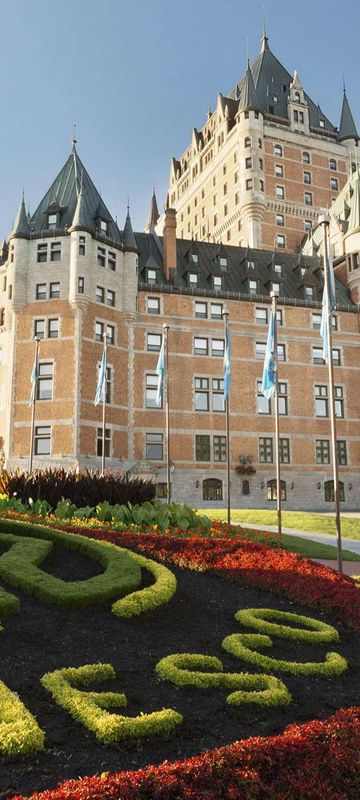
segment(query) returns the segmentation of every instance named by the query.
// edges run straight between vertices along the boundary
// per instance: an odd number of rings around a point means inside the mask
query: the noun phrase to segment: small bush
[[[155,486],[153,482],[107,473],[103,476],[94,471],[87,471],[79,474],[72,470],[67,470],[60,468],[48,468],[30,473],[17,470],[0,473],[0,494],[4,494],[22,503],[29,504],[30,500],[34,503],[38,500],[47,501],[54,510],[59,502],[64,498],[77,507],[96,506],[106,501],[112,505],[121,504],[142,504],[153,499],[155,495]]]
[[[339,675],[347,669],[348,665],[346,660],[340,655],[334,652],[326,653],[324,662],[300,662],[284,660],[270,657],[259,653],[257,649],[268,648],[272,646],[272,642],[269,636],[261,634],[234,634],[228,636],[223,640],[222,645],[225,651],[238,658],[259,668],[277,672],[283,672],[303,676],[314,675],[330,677]]]
[[[35,718],[26,708],[16,693],[13,692],[0,680],[0,753],[3,755],[23,755],[31,752],[35,752],[44,749],[44,733],[40,728]]]

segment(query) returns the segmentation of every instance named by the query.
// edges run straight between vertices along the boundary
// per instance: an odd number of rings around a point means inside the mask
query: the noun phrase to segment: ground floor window
[[[223,495],[222,481],[213,478],[203,480],[203,500],[206,501],[214,500],[215,501],[222,501]]]
[[[242,485],[242,494],[245,495],[249,495],[250,493],[250,484],[248,480],[243,480]]]
[[[267,499],[270,501],[277,501],[277,483],[276,479],[272,479],[267,482]],[[281,488],[281,500],[286,500],[286,484],[285,480],[280,482]]]
[[[163,434],[159,433],[150,433],[150,432],[146,434],[146,460],[163,460]]]
[[[50,455],[51,441],[51,426],[35,426],[35,455]]]
[[[97,428],[97,456],[102,457],[103,451],[103,433],[102,428]],[[110,457],[110,448],[111,432],[109,428],[105,428],[105,457]]]
[[[329,480],[324,483],[324,487],[325,499],[326,502],[335,502],[334,484],[334,480]],[[345,502],[344,484],[341,480],[339,483],[339,497],[341,502]]]
[[[163,482],[161,483],[157,483],[156,486],[156,497],[162,499],[167,499],[167,483]]]

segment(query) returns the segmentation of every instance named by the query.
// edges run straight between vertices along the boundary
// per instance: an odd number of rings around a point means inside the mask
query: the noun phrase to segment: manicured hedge
[[[15,692],[13,692],[0,680],[0,753],[7,756],[16,755],[23,755],[44,749],[44,734],[38,725],[36,719],[28,710]]]
[[[0,494],[4,494],[10,497],[15,496],[24,503],[28,503],[30,498],[34,501],[39,500],[46,500],[54,510],[63,497],[69,500],[78,507],[95,506],[104,501],[114,504],[141,504],[147,501],[151,501],[155,496],[155,484],[151,481],[146,481],[136,478],[128,478],[124,475],[108,472],[103,475],[95,471],[86,471],[79,474],[73,470],[67,470],[60,468],[48,468],[30,473],[19,470],[9,472],[5,471],[0,474]]]
[[[324,662],[296,662],[273,658],[262,654],[257,651],[260,649],[272,647],[272,642],[269,636],[261,634],[233,634],[226,637],[222,642],[222,646],[225,651],[238,658],[259,668],[277,672],[284,672],[299,675],[314,675],[331,677],[339,675],[347,669],[347,662],[342,656],[334,652],[326,653]]]

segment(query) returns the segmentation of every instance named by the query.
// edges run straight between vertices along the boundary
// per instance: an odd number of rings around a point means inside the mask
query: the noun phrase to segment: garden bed
[[[329,792],[336,800],[359,797],[360,787],[356,762],[360,745],[360,724],[356,711],[341,711],[333,721],[323,721],[339,709],[359,705],[360,627],[360,596],[352,581],[294,555],[252,543],[228,541],[170,539],[165,536],[110,533],[90,533],[91,538],[101,537],[165,562],[176,575],[178,583],[177,593],[164,605],[134,619],[119,619],[109,613],[109,606],[68,610],[43,604],[16,591],[21,603],[20,615],[7,619],[1,638],[1,679],[19,694],[46,733],[46,750],[31,756],[13,758],[0,762],[0,784],[3,797],[48,789],[69,778],[77,779],[45,795],[47,800],[139,800],[143,798],[252,798],[279,800],[326,797]],[[348,661],[348,669],[337,677],[280,675],[292,695],[292,704],[273,708],[250,705],[236,708],[226,705],[226,689],[200,690],[157,681],[154,669],[159,659],[171,653],[200,653],[220,657],[226,672],[245,670],[256,672],[256,668],[240,663],[220,646],[225,636],[239,632],[240,627],[234,616],[238,609],[264,607],[289,611],[331,623],[340,633],[340,642],[324,644],[274,639],[271,656],[292,661],[322,661],[326,652],[337,651]],[[54,703],[39,681],[43,673],[60,668],[98,662],[111,662],[119,678],[96,689],[124,692],[128,699],[127,715],[145,714],[165,707],[175,709],[184,716],[182,724],[166,738],[158,737],[130,740],[106,747]],[[56,547],[41,565],[59,578],[77,580],[98,574],[98,565],[81,556]],[[193,759],[136,773],[136,769],[167,760],[178,760],[194,755]],[[78,776],[95,774],[99,777],[78,780]],[[212,748],[229,745],[218,752]],[[290,723],[292,729],[280,735]],[[302,725],[316,718],[319,722]]]

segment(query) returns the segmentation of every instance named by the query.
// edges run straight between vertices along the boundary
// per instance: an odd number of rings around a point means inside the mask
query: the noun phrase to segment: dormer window
[[[55,213],[51,213],[47,215],[47,226],[49,230],[53,230],[56,229],[57,225],[58,215]]]
[[[277,282],[272,282],[271,285],[271,291],[277,294],[278,296],[280,293],[280,284]]]
[[[228,261],[227,257],[220,257],[219,260],[219,265],[221,270],[226,270],[228,265]]]
[[[221,290],[222,288],[222,284],[223,278],[220,276],[213,276],[213,288],[216,290]]]
[[[257,281],[255,280],[249,280],[248,282],[249,288],[249,292],[250,296],[255,296],[257,293]]]
[[[303,278],[305,276],[307,269],[306,271],[306,267],[301,267],[300,270],[300,274]]]
[[[294,96],[295,96],[295,100],[298,102],[302,101],[301,100],[300,92],[299,91],[295,91]]]
[[[282,273],[282,265],[280,264],[274,264],[273,266],[274,272],[281,275]]]
[[[194,262],[192,263],[198,264],[199,260],[199,258],[198,254],[192,253],[191,256],[191,260]]]
[[[198,275],[195,273],[189,273],[189,278],[188,278],[190,287],[191,286],[197,286],[198,282]]]
[[[107,234],[108,230],[108,224],[106,220],[101,219],[100,222],[100,231],[105,235]]]
[[[253,269],[255,268],[255,264],[254,261],[247,261],[247,268],[249,269]]]
[[[314,296],[314,291],[312,286],[305,286],[304,288],[305,294],[305,298],[309,300],[312,300]]]
[[[156,270],[154,269],[147,269],[147,280],[149,284],[152,284],[156,283]]]
[[[323,119],[320,119],[319,122],[319,127],[323,129],[324,127],[325,129],[325,123]]]

